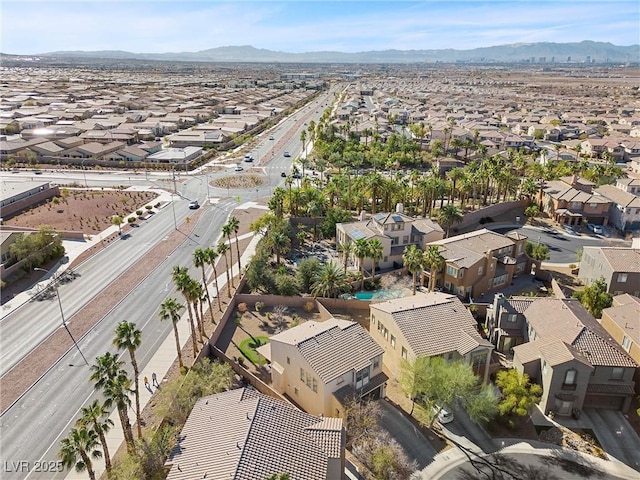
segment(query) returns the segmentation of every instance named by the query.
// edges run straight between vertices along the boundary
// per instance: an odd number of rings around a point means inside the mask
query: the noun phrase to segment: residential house
[[[98,142],[93,142],[80,145],[77,146],[64,151],[61,156],[65,158],[92,159],[100,160],[106,155],[125,147],[125,143],[115,141],[104,145]]]
[[[270,362],[272,385],[275,390],[289,397],[305,411],[313,415],[340,416],[344,415],[343,402],[353,396],[360,398],[383,398],[387,377],[382,370],[382,358],[383,350],[359,323],[333,318],[322,322],[309,321],[270,337],[270,342],[257,350]]]
[[[633,378],[637,365],[623,348],[612,340],[606,330],[587,311],[577,299],[542,298],[532,303],[524,312],[527,325],[528,342],[513,347],[513,365],[518,371],[527,373],[532,380],[542,385],[543,392],[539,407],[546,413],[553,411],[559,415],[571,415],[585,408],[600,408],[627,411],[631,403],[634,392]]]
[[[320,417],[307,414],[284,402],[262,394],[251,388],[241,388],[198,399],[192,410],[165,464],[168,470],[167,480],[218,479],[241,480],[264,480],[274,474],[287,473],[292,480],[332,480],[344,478],[346,433],[341,418]]]
[[[536,299],[532,297],[512,297],[507,300],[502,293],[497,293],[494,297],[493,303],[487,307],[485,326],[489,335],[489,339],[496,348],[496,351],[508,355],[512,353],[513,347],[527,342],[527,326],[524,312]]]
[[[584,187],[585,181],[574,175],[557,181],[549,181],[544,184],[542,198],[537,198],[542,204],[542,210],[548,212],[555,222],[565,225],[579,225],[583,223],[593,223],[601,225],[607,225],[609,220],[609,210],[612,203],[606,197],[586,191]]]
[[[600,322],[603,327],[611,336],[631,357],[640,366],[640,297],[628,294],[614,296],[612,306],[603,310],[602,317]],[[634,378],[636,393],[640,394],[640,369],[636,369]]]
[[[400,268],[403,263],[402,254],[409,245],[417,245],[420,249],[424,249],[428,243],[444,238],[444,231],[440,226],[428,218],[413,218],[403,213],[400,204],[395,213],[377,213],[366,219],[357,222],[341,223],[336,224],[336,235],[337,243],[354,242],[361,239],[369,240],[375,238],[379,239],[383,246],[383,257],[377,264],[381,269],[390,268]],[[352,251],[351,260],[356,267],[360,269],[360,261]],[[372,269],[372,259],[366,258],[363,261],[365,269]]]
[[[603,185],[597,188],[595,192],[610,201],[609,214],[609,224],[613,225],[622,232],[630,230],[640,229],[640,192],[634,184],[622,185],[619,180],[616,185]],[[628,181],[634,179],[624,179]]]
[[[383,364],[390,377],[397,378],[401,374],[403,361],[412,362],[419,356],[439,356],[450,361],[463,361],[473,366],[476,372],[483,376],[485,383],[488,379],[491,353],[494,347],[478,333],[477,323],[472,314],[455,295],[438,292],[431,292],[370,304],[370,332],[375,341],[384,348]]]
[[[441,254],[445,260],[445,264],[442,270],[436,275],[436,285],[448,292],[453,293],[463,298],[481,298],[486,293],[492,292],[510,284],[516,276],[531,273],[532,261],[525,253],[525,248],[527,237],[517,232],[511,232],[504,235],[485,229],[476,231],[436,241],[429,244],[439,246]]]
[[[578,277],[587,286],[602,277],[606,283],[608,292],[615,295],[626,293],[636,296],[640,296],[640,248],[628,247],[607,247],[585,246],[583,250]]]

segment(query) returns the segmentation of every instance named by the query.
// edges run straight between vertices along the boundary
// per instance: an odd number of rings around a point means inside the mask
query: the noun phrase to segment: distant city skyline
[[[640,7],[637,1],[575,0],[434,1],[379,1],[349,0],[330,2],[300,0],[288,2],[266,1],[230,1],[203,0],[192,2],[160,0],[102,0],[66,1],[6,0],[2,6],[2,40],[0,49],[3,53],[29,55],[64,50],[122,50],[139,53],[193,52],[216,47],[250,45],[257,48],[293,53],[326,51],[357,52],[377,50],[456,49],[462,50],[515,43],[601,41],[621,45],[637,44],[640,37]]]

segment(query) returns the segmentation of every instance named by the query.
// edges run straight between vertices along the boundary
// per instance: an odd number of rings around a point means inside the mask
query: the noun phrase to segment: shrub
[[[308,301],[303,305],[303,309],[306,313],[310,313],[314,311],[315,309],[315,303],[312,301]]]
[[[243,302],[238,304],[237,307],[238,312],[242,313],[246,313],[248,311],[248,307],[246,303]]]
[[[144,209],[145,208],[146,210],[150,210],[154,207],[151,205],[145,205]]]
[[[136,215],[141,216],[143,212],[143,210],[139,209],[135,211]]]
[[[256,312],[260,312],[264,307],[264,302],[258,301],[254,305]]]
[[[127,220],[128,224],[129,222],[130,224],[135,223],[136,219],[135,217],[129,217]]]

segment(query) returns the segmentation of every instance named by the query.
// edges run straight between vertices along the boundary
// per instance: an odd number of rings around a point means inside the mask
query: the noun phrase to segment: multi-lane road
[[[92,329],[78,342],[81,350],[90,361],[109,350],[115,351],[111,344],[115,325],[122,320],[134,321],[142,331],[142,343],[137,352],[139,366],[143,369],[165,338],[172,333],[170,324],[157,321],[159,306],[167,296],[179,297],[171,280],[171,270],[174,265],[192,266],[192,251],[197,247],[215,245],[220,237],[221,227],[238,203],[238,197],[245,201],[265,196],[284,180],[280,175],[281,171],[290,172],[292,160],[301,149],[300,132],[308,120],[317,120],[322,112],[322,104],[329,102],[330,94],[324,94],[290,118],[286,119],[271,133],[267,133],[255,149],[266,157],[257,159],[266,173],[270,183],[252,190],[217,189],[206,184],[223,173],[181,175],[177,182],[179,194],[171,208],[164,208],[142,227],[135,230],[127,241],[115,242],[75,269],[81,277],[59,287],[60,297],[64,306],[65,316],[69,318],[120,276],[126,269],[175,229],[174,211],[179,224],[189,215],[188,200],[198,199],[203,206],[203,212],[192,234],[160,265],[138,285]],[[79,356],[77,350],[72,349],[62,358],[24,395],[0,416],[0,477],[4,479],[62,479],[66,473],[36,472],[33,467],[56,461],[60,440],[78,416],[79,409],[98,395],[89,381],[90,371]],[[55,300],[26,303],[0,320],[0,374],[4,374],[40,342],[61,325]],[[167,188],[173,187],[172,179],[151,175],[123,173],[49,172],[39,178],[64,183],[74,182],[104,187],[116,185],[156,186],[160,181]],[[30,174],[8,174],[4,175],[7,181]],[[207,193],[217,199],[213,205],[204,202]],[[192,276],[199,278],[199,273],[192,268]],[[293,157],[283,157],[284,151],[289,151]]]

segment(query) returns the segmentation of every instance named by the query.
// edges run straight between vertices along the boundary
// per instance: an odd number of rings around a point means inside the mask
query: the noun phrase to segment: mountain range
[[[457,62],[476,63],[511,62],[548,63],[632,63],[637,64],[640,60],[640,45],[618,46],[605,42],[583,41],[574,43],[554,43],[548,42],[511,44],[465,50],[447,49],[370,51],[350,53],[331,51],[292,53],[261,49],[250,46],[225,46],[195,52],[163,53],[135,53],[124,51],[58,51],[41,54],[37,56],[67,58],[91,58],[201,62],[299,63],[432,63],[436,62],[449,63]]]

